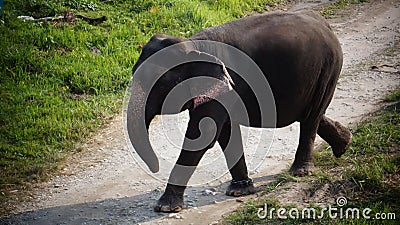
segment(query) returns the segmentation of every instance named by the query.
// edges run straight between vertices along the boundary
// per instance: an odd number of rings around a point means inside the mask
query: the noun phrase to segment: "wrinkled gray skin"
[[[290,171],[293,175],[307,175],[313,170],[312,153],[316,133],[331,145],[335,157],[340,157],[347,149],[351,141],[351,134],[347,128],[325,116],[325,112],[332,98],[342,65],[342,52],[339,42],[324,19],[313,12],[297,12],[295,13],[274,13],[247,17],[218,26],[205,29],[190,37],[191,40],[210,40],[226,43],[241,50],[254,60],[265,75],[274,95],[277,115],[276,128],[289,125],[296,121],[300,121],[300,139],[294,161]],[[154,116],[161,113],[161,105],[169,91],[178,83],[191,77],[207,74],[223,81],[229,86],[229,79],[233,80],[233,87],[243,100],[249,112],[249,126],[260,127],[260,118],[257,101],[249,88],[238,75],[228,69],[229,74],[224,73],[221,65],[207,62],[195,62],[177,67],[165,74],[155,85],[145,103],[146,93],[134,76],[132,93],[128,106],[127,123],[129,137],[135,149],[153,172],[158,172],[158,161],[149,142],[148,134],[145,132]],[[189,110],[190,118],[185,136],[188,139],[195,139],[200,136],[199,121],[205,117],[210,117],[216,122],[217,130],[212,143],[201,151],[190,151],[182,150],[177,161],[177,165],[197,166],[204,153],[217,141],[226,153],[230,137],[236,140],[229,146],[242,154],[239,161],[231,163],[226,155],[228,165],[233,180],[226,193],[227,195],[238,196],[252,194],[255,190],[247,171],[241,140],[239,125],[236,121],[231,121],[223,107],[214,100],[193,96],[192,100],[187,102],[180,110]],[[183,194],[192,171],[185,177],[178,177],[174,169],[170,176],[170,181],[180,180],[183,185],[176,185],[172,182],[168,182],[165,192],[158,201],[154,209],[163,212],[177,212],[183,209]],[[173,57],[182,57],[197,51],[192,42],[181,38],[164,35],[154,35],[143,48],[140,57],[133,69],[133,74],[146,58],[160,50],[177,43],[188,42]],[[221,92],[228,89],[221,88]],[[145,120],[142,126],[141,120]]]

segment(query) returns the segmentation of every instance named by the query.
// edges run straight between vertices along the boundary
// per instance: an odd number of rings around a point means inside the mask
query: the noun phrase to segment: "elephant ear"
[[[201,79],[196,81],[190,86],[190,90],[193,97],[193,109],[194,109],[207,102],[233,90],[234,83],[224,63],[220,59],[213,55],[208,53],[195,50],[190,52],[191,57],[195,57],[195,61],[201,61],[201,63],[195,63],[201,68],[192,68],[191,71],[196,71],[196,77]],[[207,79],[208,76],[210,78],[216,78],[214,79]]]

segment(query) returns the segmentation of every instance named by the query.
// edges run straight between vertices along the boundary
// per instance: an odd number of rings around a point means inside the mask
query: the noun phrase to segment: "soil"
[[[100,132],[79,147],[81,151],[69,157],[61,166],[59,175],[39,185],[31,194],[28,201],[21,202],[16,198],[7,203],[17,206],[12,215],[0,218],[0,224],[179,224],[216,224],[227,214],[238,208],[243,201],[256,196],[237,198],[225,196],[224,192],[230,179],[218,145],[208,152],[191,181],[191,186],[185,191],[185,209],[177,214],[154,213],[152,207],[161,194],[166,182],[166,177],[169,173],[168,165],[172,165],[179,151],[179,146],[168,146],[163,133],[177,134],[175,142],[179,142],[183,137],[187,116],[185,112],[175,116],[169,116],[153,121],[150,131],[151,141],[155,149],[162,149],[157,153],[164,156],[160,161],[165,161],[167,166],[156,176],[151,175],[141,168],[142,164],[135,159],[134,155],[127,146],[122,125],[123,117],[118,115]],[[383,96],[388,92],[399,88],[400,82],[399,46],[400,30],[400,2],[395,0],[381,1],[372,1],[368,3],[353,5],[339,11],[329,22],[341,42],[344,54],[344,65],[334,98],[327,112],[328,116],[348,126],[353,126],[364,117],[381,105]],[[281,129],[263,131],[242,127],[242,132],[248,134],[244,138],[246,156],[250,157],[250,173],[258,188],[272,181],[276,175],[288,169],[293,160],[299,137],[299,127],[297,123]],[[306,195],[304,184],[298,184],[289,189],[278,189],[273,193],[290,203],[301,203]],[[310,2],[297,3],[287,10],[316,7],[322,2]],[[265,157],[254,156],[251,150],[255,145],[269,150]],[[314,195],[315,201],[331,201],[317,196],[323,196],[323,191],[330,187],[322,187]],[[321,144],[323,140],[317,139],[317,145]]]

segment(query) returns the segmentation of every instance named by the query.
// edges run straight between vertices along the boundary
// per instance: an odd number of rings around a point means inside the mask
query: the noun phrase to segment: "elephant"
[[[179,212],[184,208],[183,197],[189,179],[205,152],[218,142],[224,153],[232,179],[226,193],[230,196],[241,196],[255,193],[254,181],[249,177],[243,150],[240,127],[242,123],[228,114],[228,110],[216,100],[233,92],[238,94],[248,112],[248,123],[243,125],[254,127],[267,127],[260,122],[260,104],[245,81],[234,71],[225,65],[212,46],[206,47],[199,51],[198,41],[212,41],[232,46],[246,54],[258,66],[272,91],[276,113],[275,128],[284,127],[296,122],[300,122],[300,135],[294,161],[289,172],[297,176],[303,176],[312,172],[314,168],[312,152],[316,133],[331,146],[334,156],[339,157],[345,153],[351,142],[352,136],[349,129],[324,115],[332,99],[342,67],[343,55],[339,41],[324,18],[312,11],[265,13],[246,17],[202,30],[188,38],[183,38],[162,34],[156,34],[143,46],[142,51],[132,70],[132,88],[126,112],[126,124],[129,140],[136,151],[153,173],[159,170],[158,159],[149,141],[148,132],[150,123],[155,116],[162,114],[162,105],[173,88],[188,79],[206,75],[218,81],[213,90],[193,92],[189,91],[190,99],[183,99],[183,103],[175,110],[165,113],[178,113],[184,110],[189,110],[189,120],[182,149],[168,181],[165,191],[154,207],[154,211],[167,212]],[[165,69],[163,75],[156,79],[151,87],[144,87],[145,80],[154,79],[151,74],[158,68],[164,69],[161,61],[155,61],[146,69],[141,68],[148,58],[172,46],[179,46],[168,53],[166,61],[170,58],[179,59],[197,56],[204,60],[191,61],[172,68]],[[190,145],[190,141],[198,139],[202,133],[211,135],[210,142],[195,151],[185,149],[185,145]],[[230,160],[231,148],[240,155],[236,161]],[[203,118],[212,118],[214,126],[201,124]],[[178,167],[187,168],[184,175],[177,173]],[[189,90],[196,89],[196,83],[189,84]],[[245,67],[238,60],[239,67]],[[231,113],[236,110],[234,104]]]

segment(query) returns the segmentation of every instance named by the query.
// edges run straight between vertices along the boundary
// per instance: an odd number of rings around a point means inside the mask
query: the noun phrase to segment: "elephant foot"
[[[349,129],[344,126],[338,122],[330,119],[325,116],[323,116],[320,122],[318,130],[318,135],[320,135],[332,148],[333,154],[338,158],[345,153],[351,143],[352,139],[352,135]]]
[[[183,199],[183,195],[185,187],[181,187],[177,186],[171,187],[171,188],[167,186],[167,188],[165,192],[160,198],[157,202],[157,203],[154,207],[154,211],[159,212],[163,212],[167,213],[174,212],[178,212],[182,211],[184,203]]]
[[[293,176],[304,176],[312,174],[312,173],[314,170],[314,164],[311,162],[307,162],[303,163],[293,163],[289,171]]]
[[[254,194],[256,191],[254,187],[252,179],[248,178],[248,179],[238,181],[234,180],[232,180],[226,192],[226,195],[231,196],[233,196],[237,197],[245,195]]]
[[[340,141],[339,141],[336,143],[331,143],[332,150],[334,155],[338,158],[342,156],[346,151],[350,145],[352,141],[352,135],[350,131],[346,128],[344,126],[340,133],[341,135]]]

